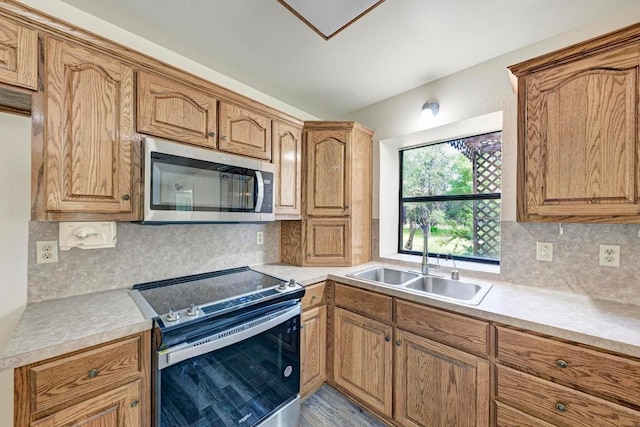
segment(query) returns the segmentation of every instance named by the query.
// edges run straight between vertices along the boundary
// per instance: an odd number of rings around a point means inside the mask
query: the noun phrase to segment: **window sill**
[[[457,269],[481,273],[498,274],[500,273],[500,265],[488,264],[464,261],[456,261],[456,265]],[[414,255],[395,253],[379,259],[383,262],[409,264],[416,264],[408,267],[419,270],[421,265],[421,257]],[[453,268],[453,262],[440,259],[439,264],[448,271]],[[438,261],[431,256],[428,261],[431,263],[437,264]]]

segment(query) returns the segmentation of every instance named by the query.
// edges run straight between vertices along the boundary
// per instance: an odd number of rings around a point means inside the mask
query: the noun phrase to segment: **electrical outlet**
[[[617,267],[620,266],[620,245],[599,245],[599,265],[604,266],[613,266]]]
[[[257,232],[256,237],[257,235],[257,239],[256,240],[258,245],[262,245],[264,241],[264,239],[263,232]]]
[[[553,244],[546,242],[536,242],[536,259],[540,261],[546,261],[550,262],[553,261]]]
[[[58,241],[36,241],[36,248],[37,264],[50,263],[54,263],[58,262]]]

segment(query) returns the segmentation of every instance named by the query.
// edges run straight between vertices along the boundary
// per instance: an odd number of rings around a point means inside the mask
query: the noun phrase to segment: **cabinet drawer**
[[[552,424],[547,423],[499,402],[496,402],[496,411],[497,427],[556,427]]]
[[[396,305],[397,327],[474,354],[486,357],[489,353],[488,343],[489,323],[440,310],[430,308],[398,299]]]
[[[505,328],[498,326],[498,350],[497,355],[500,363],[507,364],[526,372],[543,375],[570,384],[591,393],[595,392],[632,403],[640,406],[640,361],[591,350],[567,343],[541,337]]]
[[[359,313],[368,317],[374,319],[389,323],[392,323],[392,298],[387,296],[343,285],[336,284],[335,289],[335,305],[348,309],[353,312]]]
[[[534,416],[562,425],[568,425],[578,427],[638,427],[640,423],[640,412],[628,408],[549,381],[544,380],[504,366],[497,365],[497,398],[502,402],[520,409]]]
[[[305,294],[301,301],[302,306],[302,310],[306,310],[315,306],[322,305],[326,303],[325,289],[326,289],[326,282],[321,282],[309,286],[305,288]]]
[[[32,412],[39,412],[80,396],[113,384],[129,377],[137,375],[141,372],[141,337],[139,336],[66,357],[31,368],[30,375],[33,386],[32,403]]]

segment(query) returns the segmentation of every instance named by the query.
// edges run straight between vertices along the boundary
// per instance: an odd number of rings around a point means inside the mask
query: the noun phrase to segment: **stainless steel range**
[[[297,427],[299,423],[300,337],[300,299],[304,294],[304,288],[292,281],[287,281],[257,272],[247,267],[239,268],[134,285],[130,294],[145,316],[154,319],[153,350],[152,364],[154,371],[153,386],[154,394],[152,404],[154,425],[163,427],[248,426],[270,427],[275,426]]]

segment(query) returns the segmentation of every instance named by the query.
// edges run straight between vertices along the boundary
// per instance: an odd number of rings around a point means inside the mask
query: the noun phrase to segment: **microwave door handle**
[[[255,172],[257,183],[257,187],[258,191],[257,194],[255,212],[261,212],[263,203],[264,201],[264,180],[261,171],[255,171]]]

